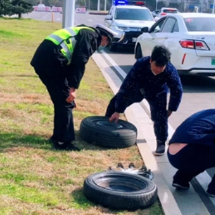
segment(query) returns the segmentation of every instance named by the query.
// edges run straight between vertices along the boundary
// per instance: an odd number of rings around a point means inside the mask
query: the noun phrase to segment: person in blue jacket
[[[191,179],[193,178],[207,169],[215,166],[215,109],[206,109],[198,112],[192,115],[182,122],[176,130],[173,135],[169,142],[169,147],[167,153],[170,164],[178,170],[174,176],[172,185],[177,188],[185,190],[189,188]],[[215,174],[208,186],[206,193],[211,197],[215,197]]]
[[[146,99],[150,105],[151,117],[154,124],[154,132],[156,137],[157,145],[154,155],[163,155],[165,151],[165,143],[167,139],[168,135],[168,118],[172,112],[177,110],[181,101],[183,90],[180,78],[176,69],[170,62],[171,54],[169,50],[164,46],[160,46],[155,46],[152,52],[151,56],[145,57],[138,59],[129,72],[123,82],[118,92],[111,100],[107,108],[105,115],[107,117],[109,117],[109,121],[113,121],[117,122],[120,116],[120,113],[123,113],[127,107],[136,102],[140,102],[141,100]],[[170,98],[167,106],[167,97],[168,89],[170,89]]]

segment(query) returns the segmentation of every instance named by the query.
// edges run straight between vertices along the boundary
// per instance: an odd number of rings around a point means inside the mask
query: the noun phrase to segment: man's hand
[[[169,117],[172,113],[172,111],[168,110],[167,113],[167,117]]]
[[[72,100],[73,102],[76,97],[76,93],[75,88],[70,88],[69,95],[67,99],[66,100],[69,104],[70,102],[71,104]]]
[[[115,121],[115,123],[117,123],[120,115],[120,113],[116,112],[109,118],[109,120],[110,122]]]

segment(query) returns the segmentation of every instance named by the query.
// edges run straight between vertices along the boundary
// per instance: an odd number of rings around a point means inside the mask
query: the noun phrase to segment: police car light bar
[[[146,4],[145,1],[136,1],[122,0],[113,0],[113,5],[117,6],[118,5],[133,5],[144,6]]]
[[[138,5],[142,6],[145,5],[145,2],[141,1],[134,2],[136,3],[134,4]]]
[[[126,0],[122,1],[124,0],[113,0],[113,5],[127,5],[127,1]]]

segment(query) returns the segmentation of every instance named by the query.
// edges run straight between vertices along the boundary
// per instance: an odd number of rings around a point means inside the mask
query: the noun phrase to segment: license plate
[[[211,65],[215,65],[215,58],[212,58],[211,61]]]
[[[132,42],[136,42],[137,38],[132,38]],[[214,59],[215,61],[215,58]]]

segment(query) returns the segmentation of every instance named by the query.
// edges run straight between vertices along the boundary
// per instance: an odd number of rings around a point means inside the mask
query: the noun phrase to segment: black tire
[[[109,46],[109,50],[113,52],[117,51],[117,45],[112,43],[110,43]]]
[[[154,203],[157,199],[157,188],[154,182],[144,177],[134,174],[121,172],[111,171],[105,171],[107,172],[96,173],[89,176],[85,179],[84,183],[83,192],[87,199],[95,203],[112,209],[125,210],[133,210],[140,209],[148,207]]]
[[[109,122],[109,118],[108,117],[100,116],[90,116],[82,120],[80,127],[80,137],[87,142],[91,143],[95,143],[95,144],[103,147],[112,148],[124,148],[129,147],[135,144],[136,143],[137,133],[137,128],[132,124],[126,121],[122,120],[118,120],[118,122],[117,123],[113,122]]]
[[[136,52],[135,53],[135,57],[137,60],[143,57],[142,52],[140,45],[137,45]]]

